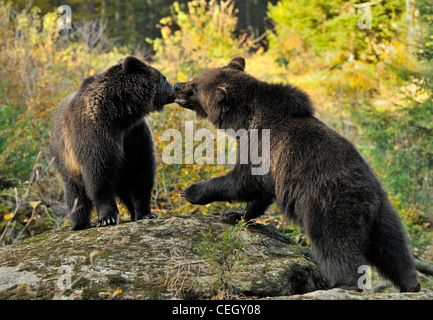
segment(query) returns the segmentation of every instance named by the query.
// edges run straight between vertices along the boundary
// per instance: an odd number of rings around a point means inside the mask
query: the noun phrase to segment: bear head
[[[227,129],[231,128],[236,130],[248,127],[248,121],[251,114],[247,102],[250,95],[247,84],[255,81],[255,79],[244,72],[245,66],[245,58],[237,56],[226,66],[209,70],[187,82],[176,82],[174,89],[176,97],[175,101],[181,106],[195,111],[199,118],[208,118],[216,127]]]
[[[166,104],[173,103],[175,99],[173,86],[160,71],[137,58],[133,56],[127,56],[116,64],[100,75],[99,83],[103,83],[106,93],[112,100],[114,96],[124,103],[125,101],[146,106],[146,113],[154,111],[161,111]]]

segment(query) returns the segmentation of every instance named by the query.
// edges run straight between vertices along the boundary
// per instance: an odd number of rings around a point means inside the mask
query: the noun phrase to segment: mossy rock
[[[0,248],[0,299],[51,299],[55,298],[68,299],[170,299],[174,298],[197,299],[209,297],[211,294],[204,284],[213,277],[206,263],[201,261],[194,247],[202,237],[201,231],[211,230],[217,242],[218,236],[233,225],[227,222],[222,217],[206,216],[178,216],[126,223],[121,225],[77,231],[71,231],[65,227],[50,231],[24,240],[20,243]],[[326,280],[321,270],[315,263],[309,250],[296,244],[288,238],[273,230],[264,226],[250,226],[241,230],[240,237],[249,243],[244,249],[243,255],[249,259],[249,263],[236,269],[236,273],[232,274],[233,291],[237,294],[263,297],[299,294],[326,288]]]

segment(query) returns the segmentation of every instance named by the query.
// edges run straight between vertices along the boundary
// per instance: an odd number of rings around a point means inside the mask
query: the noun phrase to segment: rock
[[[212,296],[209,285],[215,277],[206,261],[201,260],[195,247],[204,238],[201,232],[210,230],[216,242],[224,231],[233,226],[220,217],[196,215],[198,216],[180,216],[126,223],[120,225],[71,232],[68,227],[59,228],[24,240],[20,243],[0,248],[0,299],[198,299]],[[247,264],[240,265],[231,273],[232,283],[231,294],[239,296],[274,297],[301,294],[326,288],[327,282],[320,268],[315,264],[310,251],[272,229],[262,225],[244,227],[239,234],[240,239],[248,243],[242,253],[242,259],[249,259]]]
[[[337,289],[325,290],[320,290],[304,294],[281,297],[278,297],[278,300],[433,300],[433,291],[424,289],[418,293],[401,293],[397,292],[379,293],[374,293],[350,291],[345,290],[335,288]]]
[[[39,279],[34,273],[23,270],[20,271],[20,267],[0,267],[0,291],[2,291],[9,288],[11,284],[29,283],[33,283],[38,281]]]

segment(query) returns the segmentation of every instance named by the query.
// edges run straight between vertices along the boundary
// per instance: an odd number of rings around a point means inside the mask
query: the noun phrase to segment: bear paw
[[[150,219],[154,219],[158,218],[158,215],[157,214],[149,213],[151,214],[147,214],[140,217],[137,217],[137,220]]]
[[[204,201],[203,193],[201,191],[202,188],[199,185],[199,183],[195,183],[180,192],[180,195],[192,204],[194,204],[203,205],[209,203],[206,201]]]
[[[240,212],[236,211],[225,211],[222,216],[229,220],[233,222],[238,222],[243,219],[244,219],[245,215],[245,212],[243,211]]]
[[[98,219],[96,226],[99,227],[101,227],[111,225],[115,225],[119,223],[119,224],[121,223],[120,216],[114,217],[110,216],[106,216],[108,217],[105,217]]]

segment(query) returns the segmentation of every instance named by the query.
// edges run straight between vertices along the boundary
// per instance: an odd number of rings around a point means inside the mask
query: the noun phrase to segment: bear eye
[[[194,84],[192,84],[186,93],[189,96],[195,95],[194,94],[197,89],[197,86]]]

